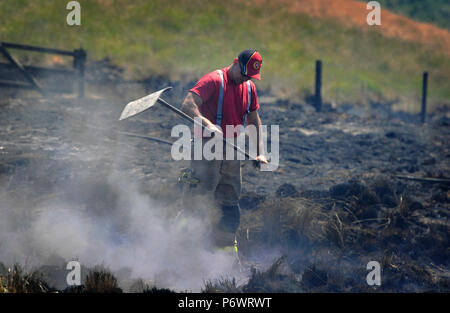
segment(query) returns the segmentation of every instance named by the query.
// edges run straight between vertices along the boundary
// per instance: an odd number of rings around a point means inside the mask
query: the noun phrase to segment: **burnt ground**
[[[275,172],[259,172],[249,164],[243,167],[242,221],[238,232],[243,260],[252,264],[255,269],[249,281],[243,286],[217,283],[206,291],[226,289],[232,285],[240,291],[322,292],[395,292],[450,291],[449,196],[450,162],[450,117],[447,109],[435,112],[423,126],[414,115],[391,112],[389,105],[375,104],[366,108],[351,104],[332,109],[329,105],[319,114],[308,103],[290,103],[261,94],[261,119],[265,125],[280,125],[280,165]],[[169,146],[140,138],[128,137],[116,131],[122,131],[169,140],[172,127],[184,121],[168,110],[158,106],[126,121],[117,122],[125,103],[146,94],[144,90],[122,84],[92,94],[87,99],[79,100],[71,96],[56,96],[47,100],[35,94],[6,94],[0,101],[0,188],[5,201],[11,208],[25,202],[29,208],[52,199],[89,202],[94,208],[113,206],[116,195],[103,180],[113,171],[136,181],[140,189],[164,205],[179,206],[181,191],[177,178],[181,169],[189,165],[186,161],[172,161]],[[379,261],[382,271],[382,285],[373,287],[366,284],[367,263],[372,260]],[[179,107],[188,86],[177,86],[163,98]],[[418,181],[399,176],[442,179],[440,181]],[[165,82],[154,80],[152,91],[165,87]],[[261,264],[268,264],[280,257],[267,272]]]

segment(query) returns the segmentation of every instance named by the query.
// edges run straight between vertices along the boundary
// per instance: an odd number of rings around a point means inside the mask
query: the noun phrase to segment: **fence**
[[[70,51],[19,44],[2,42],[0,44],[0,52],[8,60],[10,64],[0,63],[0,69],[5,68],[14,68],[18,69],[30,84],[26,85],[12,81],[4,81],[0,80],[0,86],[35,89],[45,96],[46,92],[31,73],[38,70],[69,75],[73,74],[73,71],[66,70],[28,66],[24,66],[9,53],[7,48],[14,49],[18,49],[73,57],[73,68],[76,73],[78,82],[78,98],[84,98],[84,74],[87,55],[86,51],[82,49],[77,49]],[[322,110],[322,60],[316,60],[314,105],[318,113]],[[422,123],[425,123],[426,117],[427,81],[428,77],[428,73],[424,71],[423,75],[422,98],[422,103],[420,117]],[[127,83],[138,83],[145,84],[145,80],[140,81],[130,81]]]
[[[82,49],[76,49],[72,51],[26,45],[4,42],[0,42],[0,53],[7,59],[9,63],[0,63],[0,68],[9,69],[13,68],[19,71],[29,84],[25,84],[10,80],[0,81],[0,86],[13,87],[19,88],[34,89],[44,95],[47,95],[48,90],[43,88],[32,72],[41,71],[45,71],[51,73],[56,73],[70,75],[76,75],[78,83],[78,98],[84,98],[84,74],[87,55],[86,51]],[[40,67],[24,66],[15,58],[11,55],[7,49],[15,49],[38,52],[73,57],[73,71],[61,69],[46,68]],[[56,91],[57,87],[51,90]]]
[[[322,96],[321,92],[322,88],[322,60],[316,60],[315,92],[314,97],[314,105],[317,112],[320,112],[322,109]],[[426,119],[427,103],[427,90],[428,72],[423,72],[422,97],[421,110],[420,117],[421,123],[425,123]]]

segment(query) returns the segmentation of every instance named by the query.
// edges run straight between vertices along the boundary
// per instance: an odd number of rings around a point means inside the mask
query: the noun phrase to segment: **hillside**
[[[150,1],[116,2],[108,0],[80,1],[82,8],[82,25],[70,27],[65,22],[67,11],[60,1],[23,1],[7,0],[0,3],[0,37],[6,41],[70,49],[81,47],[87,49],[90,61],[109,58],[117,65],[125,68],[127,77],[140,78],[161,75],[173,81],[191,82],[204,73],[229,64],[238,52],[248,47],[260,50],[264,59],[263,80],[257,84],[259,89],[293,101],[302,101],[313,89],[315,59],[322,59],[324,66],[324,99],[329,102],[342,103],[394,102],[416,113],[419,109],[422,71],[429,71],[429,103],[431,108],[449,103],[450,95],[448,84],[450,73],[450,33],[433,25],[422,24],[382,9],[382,27],[370,27],[364,24],[367,11],[364,3],[349,0],[329,1],[285,1],[254,0],[243,5],[238,1],[200,1],[196,0]],[[26,63],[40,62],[50,64],[56,60],[33,54],[16,54]],[[71,60],[63,60],[69,67]]]
[[[368,27],[366,20],[366,16],[369,11],[366,7],[366,2],[347,0],[336,0],[331,2],[326,0],[304,1],[284,1],[293,12],[298,12],[305,13],[311,16],[326,19],[332,18],[350,27],[356,27],[362,30],[376,32],[385,37],[394,38],[406,41],[417,42],[448,55],[450,54],[450,32],[430,24],[419,23],[400,15],[394,14],[381,5],[381,27]]]
[[[446,0],[379,0],[380,5],[398,14],[404,15],[416,20],[427,23],[431,23],[443,28],[450,29],[450,3]]]

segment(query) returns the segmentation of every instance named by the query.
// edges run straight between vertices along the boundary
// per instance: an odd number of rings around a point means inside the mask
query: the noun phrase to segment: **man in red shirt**
[[[209,132],[213,133],[223,131],[223,137],[236,139],[237,132],[227,133],[227,125],[235,126],[249,124],[256,126],[257,137],[250,139],[256,141],[257,153],[256,159],[261,163],[268,163],[264,153],[260,118],[258,114],[259,105],[255,86],[251,80],[253,78],[260,80],[260,71],[262,59],[257,50],[243,50],[230,66],[207,74],[201,78],[186,96],[182,105],[182,111],[194,118],[198,118]],[[235,234],[240,222],[240,216],[239,199],[241,191],[242,173],[240,161],[235,159],[226,161],[225,156],[220,160],[191,160],[191,168],[195,177],[200,180],[198,184],[188,186],[183,192],[183,202],[185,207],[194,211],[209,201],[204,198],[212,197],[214,202],[220,206],[219,215],[217,219],[218,227],[214,227],[212,231],[213,239],[216,246],[229,246],[237,243]]]

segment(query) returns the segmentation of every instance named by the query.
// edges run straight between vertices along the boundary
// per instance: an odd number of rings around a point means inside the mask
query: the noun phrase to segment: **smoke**
[[[206,280],[239,275],[233,270],[234,256],[222,251],[214,251],[209,241],[211,228],[211,218],[197,218],[178,214],[182,208],[176,198],[171,205],[153,199],[148,191],[149,185],[164,190],[163,182],[155,178],[143,186],[142,167],[138,166],[143,151],[148,152],[140,142],[118,137],[108,137],[114,127],[111,122],[117,110],[105,115],[86,115],[81,107],[64,107],[64,120],[45,121],[52,125],[44,135],[34,134],[32,140],[41,144],[42,151],[51,151],[47,158],[34,157],[22,168],[14,170],[14,181],[20,181],[14,188],[9,184],[0,184],[0,262],[7,264],[17,263],[30,267],[53,264],[56,260],[78,260],[84,268],[102,264],[113,272],[127,273],[125,280],[140,278],[152,285],[183,291],[200,291]],[[94,134],[86,128],[89,124],[106,130]],[[146,157],[146,167],[159,166]],[[58,138],[58,142],[47,140],[53,136]],[[152,175],[146,175],[144,179],[152,179]],[[30,132],[36,125],[30,124]],[[168,148],[164,153],[171,154]]]
[[[149,280],[161,287],[198,291],[205,280],[232,273],[233,256],[218,252],[214,253],[208,249],[208,235],[209,226],[204,221],[190,217],[174,219],[169,219],[163,212],[168,209],[160,206],[148,196],[137,191],[137,187],[122,180],[118,181],[116,176],[112,175],[108,180],[107,185],[117,191],[117,206],[113,208],[105,208],[101,211],[93,210],[89,202],[79,205],[72,203],[58,201],[44,202],[33,208],[18,207],[9,202],[10,206],[2,205],[0,209],[0,260],[7,264],[18,263],[36,266],[50,262],[50,258],[57,256],[66,260],[79,260],[81,264],[87,267],[102,264],[114,272],[126,269],[130,272],[130,278],[140,278]]]

